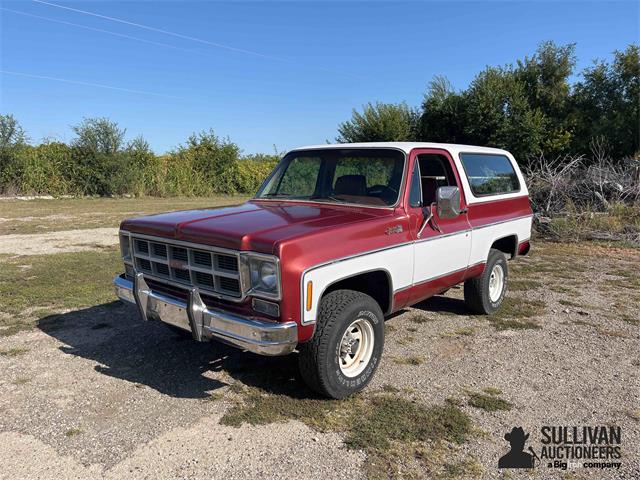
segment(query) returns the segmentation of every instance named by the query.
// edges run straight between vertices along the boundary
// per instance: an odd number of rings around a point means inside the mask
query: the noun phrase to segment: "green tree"
[[[517,66],[488,67],[477,75],[465,91],[455,92],[446,78],[437,76],[431,81],[423,101],[420,125],[420,136],[422,140],[495,146],[508,149],[521,161],[525,162],[533,156],[543,153],[556,154],[566,150],[571,140],[571,125],[567,120],[568,112],[571,107],[569,78],[575,65],[574,45],[557,46],[550,41],[541,44],[533,56],[517,62]]]
[[[541,110],[530,105],[525,94],[525,88],[511,69],[490,67],[477,76],[466,93],[467,109],[467,124],[465,130],[469,139],[475,144],[494,146],[510,150],[521,161],[526,161],[530,155],[536,155],[542,153],[547,122]]]
[[[584,70],[582,74],[583,79],[576,84],[573,99],[573,115],[576,125],[573,147],[576,152],[587,153],[592,140],[599,137],[605,138],[610,149],[609,153],[614,159],[632,155],[640,150],[640,46],[631,44],[623,51],[615,51],[612,63],[601,61],[595,62],[593,66]]]
[[[24,131],[17,119],[11,114],[4,115],[0,113],[0,192],[4,192],[10,187],[15,186],[18,167],[18,163],[20,155],[27,145],[27,139]]]
[[[81,123],[71,128],[77,136],[73,141],[73,146],[92,153],[108,155],[118,152],[123,148],[126,130],[119,127],[117,123],[105,118],[85,118]]]
[[[0,114],[0,151],[10,150],[23,145],[27,143],[26,135],[22,127],[16,118],[10,114],[6,115]]]
[[[105,118],[85,118],[80,124],[71,127],[77,136],[72,142],[72,161],[69,174],[74,184],[75,189],[90,195],[108,195],[128,193],[126,186],[130,179],[131,171],[128,161],[128,156],[124,151],[126,130],[119,127],[117,123]]]
[[[514,73],[517,82],[523,85],[524,94],[531,109],[540,112],[544,117],[544,138],[540,146],[540,150],[549,155],[555,155],[567,151],[572,138],[573,126],[569,119],[569,115],[571,107],[571,86],[569,80],[574,70],[576,61],[575,52],[575,44],[559,46],[549,40],[540,44],[535,54],[530,58],[526,57],[522,60],[518,60]]]
[[[465,130],[467,123],[467,107],[465,95],[455,92],[449,80],[443,76],[436,76],[429,84],[427,92],[424,97],[422,105],[422,113],[420,119],[419,136],[422,141],[469,144],[470,140]]]
[[[211,192],[232,194],[239,192],[237,170],[240,153],[239,146],[227,138],[221,138],[215,135],[214,131],[210,129],[190,136],[185,145],[180,146],[173,154],[177,161],[190,165],[200,185],[197,194],[207,194]]]
[[[342,143],[361,142],[400,141],[416,140],[419,120],[418,112],[408,107],[406,103],[392,104],[378,102],[364,105],[362,113],[353,110],[351,119],[342,123],[338,127],[338,136],[335,141]]]

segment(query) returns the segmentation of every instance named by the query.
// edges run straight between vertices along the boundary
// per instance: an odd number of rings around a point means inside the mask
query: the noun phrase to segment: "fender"
[[[412,283],[413,269],[413,242],[407,242],[371,252],[367,252],[343,259],[309,267],[302,273],[300,285],[301,305],[301,324],[306,325],[315,323],[320,300],[327,289],[338,282],[364,274],[379,271],[386,274],[389,285],[389,309],[385,314],[393,310],[393,295],[394,291],[409,287]],[[311,310],[306,311],[307,295],[306,286],[309,281],[313,282]]]
[[[517,254],[520,242],[529,240],[531,227],[532,215],[525,215],[520,217],[504,220],[498,222],[472,227],[471,231],[472,239],[472,249],[469,264],[471,265],[481,262],[486,261],[490,248],[495,242],[507,237],[516,236],[516,241],[515,250],[510,252],[512,260]]]

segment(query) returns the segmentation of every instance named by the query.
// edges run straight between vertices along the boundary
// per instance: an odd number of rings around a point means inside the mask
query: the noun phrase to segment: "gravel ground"
[[[0,254],[25,255],[37,255],[94,250],[115,245],[118,241],[118,228],[96,228],[92,229],[86,229],[70,230],[37,234],[22,234],[2,235],[0,243]]]
[[[217,344],[197,344],[156,323],[139,321],[133,308],[115,302],[61,314],[55,321],[41,321],[38,329],[0,338],[0,418],[0,478],[258,478],[363,478],[365,454],[345,448],[341,434],[316,431],[297,421],[235,428],[218,423],[236,397],[229,384],[263,385],[262,371],[294,371],[295,355],[283,358],[262,358]],[[463,411],[471,417],[476,434],[460,448],[478,461],[481,478],[640,478],[639,292],[635,286],[640,264],[640,250],[597,247],[581,249],[547,244],[532,252],[532,257],[518,260],[510,277],[514,288],[518,281],[532,281],[531,287],[510,292],[508,297],[540,303],[541,309],[522,322],[535,321],[536,329],[501,329],[486,318],[468,315],[462,303],[462,289],[454,289],[389,319],[384,359],[365,396],[392,386],[403,395],[427,405],[442,404],[447,399],[457,399]],[[544,468],[506,474],[497,469],[497,459],[509,450],[503,435],[517,425],[531,433],[529,444],[539,451],[542,425],[619,425],[622,430],[622,468],[616,471],[579,469],[572,473]],[[487,411],[468,405],[469,394],[488,388],[500,389],[499,397],[513,404],[510,410]],[[402,361],[410,356],[420,359],[415,366]]]

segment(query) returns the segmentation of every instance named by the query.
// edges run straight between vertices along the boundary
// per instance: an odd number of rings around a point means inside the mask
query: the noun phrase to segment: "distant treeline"
[[[576,61],[574,44],[559,46],[550,41],[541,44],[534,55],[517,61],[515,65],[488,67],[476,75],[466,90],[455,91],[445,77],[436,77],[430,83],[420,108],[413,108],[405,104],[368,103],[361,112],[354,110],[351,119],[339,125],[337,141],[344,142],[377,141],[424,141],[493,146],[509,149],[525,167],[541,156],[590,155],[595,141],[612,158],[620,160],[637,154],[640,149],[640,50],[638,45],[630,45],[623,51],[613,52],[613,61],[594,61],[593,65],[583,70],[572,84]]]
[[[436,77],[430,83],[421,106],[413,109],[406,104],[368,103],[361,112],[354,110],[352,118],[338,126],[337,142],[388,141],[426,141],[495,146],[509,149],[526,169],[535,173],[557,157],[554,169],[579,156],[585,168],[598,159],[599,165],[621,166],[632,183],[636,177],[640,139],[640,48],[636,44],[614,53],[612,62],[598,61],[582,71],[575,82],[571,82],[575,67],[575,45],[558,46],[551,42],[542,43],[533,56],[503,67],[488,67],[477,75],[466,90],[455,91],[445,77]],[[253,193],[277,162],[279,155],[243,155],[239,146],[228,139],[218,137],[211,130],[191,135],[184,144],[164,155],[155,155],[142,136],[126,142],[125,130],[109,119],[89,118],[72,128],[76,137],[68,144],[57,141],[44,141],[37,145],[29,142],[18,121],[11,115],[0,115],[0,194],[105,195],[150,195],[163,196]]]
[[[0,115],[0,194],[95,195],[204,196],[214,194],[254,193],[278,161],[279,154],[242,155],[240,147],[229,139],[217,137],[212,130],[191,135],[184,144],[164,155],[155,155],[148,144],[141,136],[125,142],[125,131],[114,122],[104,118],[90,118],[73,127],[76,138],[69,144],[57,141],[45,141],[37,145],[30,144],[21,126],[12,115]]]

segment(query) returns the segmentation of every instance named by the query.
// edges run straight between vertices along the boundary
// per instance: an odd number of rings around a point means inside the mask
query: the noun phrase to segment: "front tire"
[[[491,314],[499,309],[503,301],[507,291],[508,279],[508,268],[506,259],[504,253],[495,249],[491,249],[483,273],[478,277],[467,280],[464,284],[464,297],[467,307],[473,312],[479,314]]]
[[[384,317],[378,303],[366,294],[350,290],[337,290],[326,295],[322,300],[319,308],[315,334],[309,342],[300,345],[299,364],[301,376],[310,388],[324,396],[336,399],[341,399],[362,390],[371,380],[380,361],[384,344]]]

